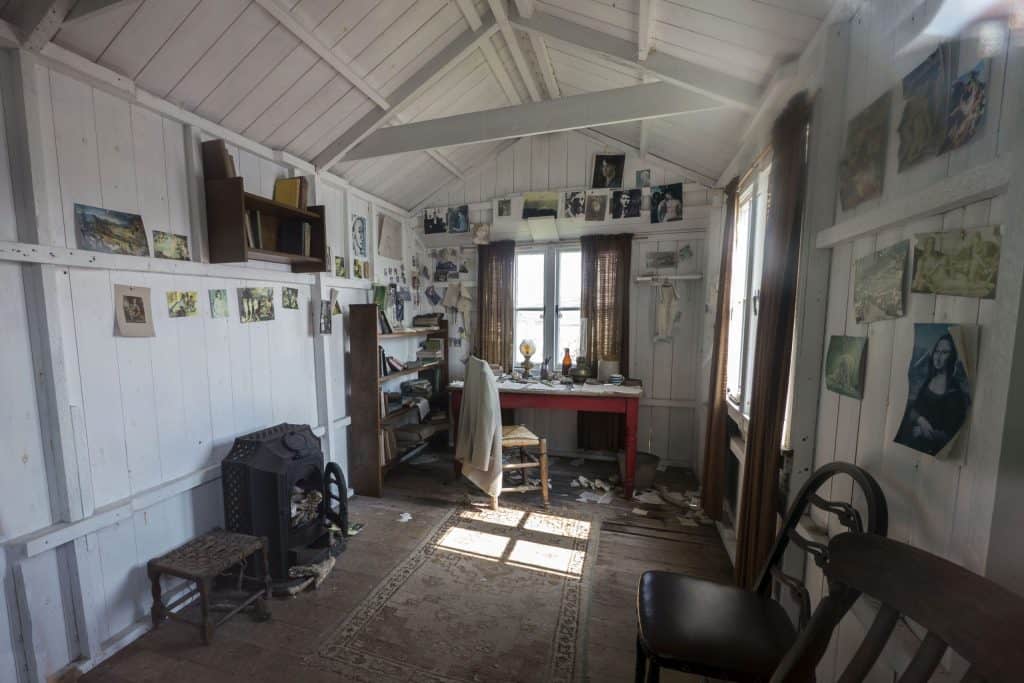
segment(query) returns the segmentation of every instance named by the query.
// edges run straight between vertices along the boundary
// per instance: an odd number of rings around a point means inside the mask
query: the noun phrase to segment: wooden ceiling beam
[[[542,100],[537,83],[523,53],[505,8],[504,0],[487,0],[513,58],[514,62],[532,100],[537,103]]]
[[[638,44],[637,57],[638,61],[643,62],[647,60],[650,51],[653,46],[653,26],[656,20],[657,0],[639,0],[638,27]]]

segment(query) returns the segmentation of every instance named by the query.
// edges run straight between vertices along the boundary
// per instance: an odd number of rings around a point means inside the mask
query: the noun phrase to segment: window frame
[[[581,244],[577,242],[560,242],[537,245],[529,245],[517,246],[515,253],[517,260],[514,289],[518,292],[518,256],[526,254],[542,254],[544,258],[543,307],[521,307],[515,301],[513,308],[516,319],[520,311],[540,311],[543,316],[543,353],[552,358],[554,366],[558,366],[561,359],[556,345],[558,341],[558,322],[561,311],[579,311],[582,307],[559,307],[559,271],[561,253],[581,251]],[[518,350],[518,335],[514,329],[513,367],[519,371],[522,367],[522,357]],[[533,360],[538,366],[544,361],[542,357]],[[574,358],[578,350],[574,350]]]

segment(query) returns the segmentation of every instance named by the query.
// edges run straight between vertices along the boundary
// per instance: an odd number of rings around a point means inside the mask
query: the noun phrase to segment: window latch
[[[755,293],[752,299],[753,314],[756,316],[759,314],[759,292]]]

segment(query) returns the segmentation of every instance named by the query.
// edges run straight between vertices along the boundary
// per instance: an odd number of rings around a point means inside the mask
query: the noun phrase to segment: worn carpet
[[[597,555],[597,523],[580,513],[503,505],[498,511],[475,507],[454,508],[412,553],[389,573],[346,620],[330,631],[306,663],[361,681],[477,681],[579,681],[583,675],[580,655],[594,561]]]

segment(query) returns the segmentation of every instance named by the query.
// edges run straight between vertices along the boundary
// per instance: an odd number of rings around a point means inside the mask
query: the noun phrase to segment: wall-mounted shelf
[[[407,338],[414,337],[427,336],[441,332],[440,328],[434,327],[426,327],[422,328],[413,328],[401,330],[397,330],[391,333],[383,334],[379,334],[379,339]]]
[[[424,370],[440,366],[440,361],[433,361],[414,367],[398,371],[394,371],[385,376],[378,377],[380,384],[405,376],[416,374]]]

